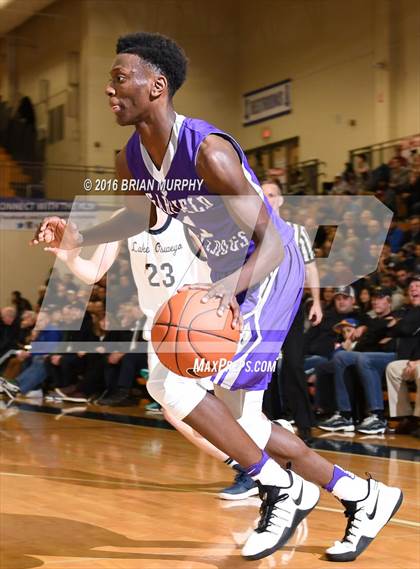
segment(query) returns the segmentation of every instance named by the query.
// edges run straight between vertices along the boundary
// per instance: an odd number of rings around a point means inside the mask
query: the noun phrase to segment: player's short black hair
[[[181,47],[177,45],[175,41],[167,37],[157,33],[138,32],[120,37],[117,42],[116,51],[117,54],[126,53],[137,55],[147,62],[159,68],[168,80],[169,92],[171,98],[185,81],[187,69],[187,59],[185,54]]]

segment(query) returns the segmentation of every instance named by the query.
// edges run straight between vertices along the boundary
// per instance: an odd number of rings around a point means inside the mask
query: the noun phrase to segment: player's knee
[[[241,426],[253,440],[259,448],[264,449],[267,445],[271,434],[271,430],[272,426],[271,422],[262,415],[261,414],[261,418],[251,417],[239,417],[238,422]]]
[[[150,395],[156,401],[165,409],[166,409],[178,419],[183,420],[199,404],[206,394],[205,390],[199,386],[196,382],[189,380],[185,382],[181,381],[169,381],[152,381],[147,383],[147,388]]]
[[[164,388],[164,384],[163,382],[153,381],[154,382],[148,381],[146,384],[147,390],[151,398],[153,399],[161,405],[163,406],[164,394],[165,389]]]

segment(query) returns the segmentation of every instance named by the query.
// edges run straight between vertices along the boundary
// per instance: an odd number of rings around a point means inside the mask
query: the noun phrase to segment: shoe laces
[[[234,478],[234,483],[237,484],[238,484],[244,481],[245,480],[247,475],[242,471],[238,471]]]
[[[249,480],[251,477],[241,468],[235,468],[237,469],[237,473],[234,478],[234,484],[241,484],[246,485],[246,484]]]
[[[269,526],[280,525],[275,523],[275,521],[288,521],[278,516],[276,511],[277,509],[279,513],[282,512],[290,516],[290,510],[286,510],[284,507],[280,507],[279,504],[286,501],[289,497],[288,493],[279,494],[275,499],[271,497],[269,492],[264,493],[260,488],[260,496],[262,500],[259,512],[260,514],[260,519],[257,527],[255,531],[259,533],[266,531],[270,531]]]
[[[358,501],[342,501],[343,505],[345,505],[345,510],[344,514],[347,519],[347,523],[344,536],[341,542],[347,542],[352,544],[354,539],[357,538],[355,531],[359,529],[359,525],[356,525],[356,521],[358,523],[362,522],[362,519],[357,517],[357,514],[362,511],[365,507],[364,503],[366,498],[359,501],[363,504],[357,508]],[[368,479],[368,489],[369,487],[368,496],[371,490],[370,483],[372,477],[370,473],[366,472]]]
[[[355,531],[359,529],[359,525],[355,522],[360,523],[362,520],[356,516],[363,508],[363,506],[357,507],[357,502],[343,502],[346,507],[344,514],[347,519],[347,523],[344,536],[341,542],[347,542],[352,543],[355,538],[357,537]]]

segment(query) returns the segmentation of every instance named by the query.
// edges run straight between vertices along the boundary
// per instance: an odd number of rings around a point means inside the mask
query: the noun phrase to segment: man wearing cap
[[[392,291],[384,287],[376,287],[372,292],[372,302],[375,318],[367,318],[363,326],[356,326],[347,336],[352,343],[348,350],[344,349],[336,352],[332,359],[334,371],[334,377],[337,411],[332,417],[319,424],[319,428],[328,431],[354,431],[355,427],[352,417],[351,403],[344,379],[345,371],[351,366],[355,366],[363,386],[366,397],[369,414],[357,428],[358,433],[375,434],[384,433],[387,425],[383,416],[384,406],[382,390],[382,376],[387,365],[396,358],[396,339],[391,337],[389,333],[389,323],[400,314],[391,312],[391,301]]]
[[[331,358],[334,352],[337,337],[333,327],[342,320],[351,318],[358,321],[358,325],[355,330],[355,335],[361,335],[365,329],[364,325],[367,318],[355,305],[355,292],[352,286],[343,286],[335,289],[333,300],[333,307],[325,311],[323,320],[318,326],[310,328],[304,335],[305,361],[304,365],[307,375],[313,374],[316,378],[316,384],[315,403],[317,408],[332,412],[331,401],[333,397],[331,393],[331,376],[334,372]]]
[[[343,286],[335,289],[334,296],[334,308],[325,311],[323,319],[319,325],[310,328],[305,334],[304,340],[305,360],[305,370],[307,373],[317,367],[318,365],[328,361],[334,352],[336,339],[336,335],[333,329],[335,325],[345,318],[352,318],[357,320],[360,324],[355,333],[359,336],[363,333],[364,329],[362,327],[365,323],[366,318],[355,305],[355,294],[354,289],[350,286]]]

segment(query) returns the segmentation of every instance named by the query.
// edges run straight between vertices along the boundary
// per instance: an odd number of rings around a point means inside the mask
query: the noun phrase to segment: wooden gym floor
[[[289,567],[314,569],[331,567],[412,569],[420,567],[418,441],[411,437],[389,435],[384,438],[350,438],[323,434],[318,430],[314,446],[329,459],[360,474],[368,471],[383,481],[404,488],[405,500],[396,517],[358,560],[350,564],[331,564],[323,558],[324,549],[343,536],[345,521],[339,502],[324,492],[318,506],[300,526],[291,541],[284,549],[261,561],[247,562],[240,557],[240,548],[258,515],[258,500],[253,498],[240,502],[225,502],[217,499],[216,491],[231,482],[232,473],[222,464],[198,451],[162,421],[154,418],[145,419],[143,413],[131,408],[106,410],[92,407],[86,412],[63,414],[57,406],[38,406],[20,403],[4,407],[0,411],[1,462],[0,467],[0,569],[26,569],[40,567],[47,569],[220,569]]]

